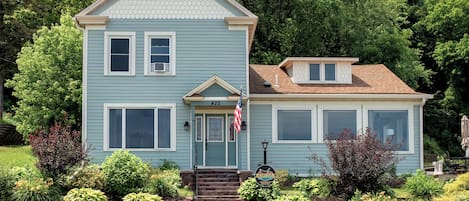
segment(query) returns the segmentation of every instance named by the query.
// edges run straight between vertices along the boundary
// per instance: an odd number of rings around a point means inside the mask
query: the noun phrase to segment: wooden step
[[[200,195],[195,198],[196,201],[242,201],[242,199],[237,195],[230,195],[220,196],[204,195]]]

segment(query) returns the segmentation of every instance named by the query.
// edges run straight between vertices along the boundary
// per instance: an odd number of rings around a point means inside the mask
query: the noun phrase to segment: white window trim
[[[300,82],[303,83],[337,83],[338,78],[337,77],[338,63],[334,62],[318,62],[316,63],[308,63],[308,78],[306,82]],[[335,66],[335,80],[325,80],[325,65],[327,64],[334,64]],[[318,80],[311,80],[310,73],[311,68],[310,65],[313,64],[319,64],[320,74],[320,79]]]
[[[103,111],[104,112],[103,133],[103,147],[104,151],[126,150],[133,151],[176,151],[176,104],[163,104],[141,103],[105,103]],[[125,129],[125,124],[122,125],[123,135],[122,148],[109,148],[109,113],[110,109],[154,109],[155,113],[155,119],[154,117],[155,126],[154,130],[155,134],[154,141],[155,139],[154,148],[125,148],[125,137],[124,133]],[[157,140],[157,134],[156,136],[158,126],[157,109],[170,109],[171,118],[170,133],[171,131],[170,140],[170,148],[157,148],[158,145]],[[124,119],[126,110],[123,110],[122,117]]]
[[[317,128],[317,121],[315,121],[317,117],[316,116],[316,106],[314,105],[305,105],[291,106],[282,104],[280,105],[272,105],[272,143],[293,144],[298,144],[313,143],[317,142],[317,132],[316,134]],[[278,137],[278,110],[310,110],[311,114],[311,140],[279,140]]]
[[[357,130],[355,131],[357,135],[361,134],[363,129],[361,128],[362,124],[362,120],[361,107],[360,105],[355,105],[335,104],[322,104],[318,106],[318,141],[319,143],[323,143],[328,140],[324,140],[324,125],[323,127],[324,119],[324,110],[355,110],[356,112],[356,126]],[[334,141],[336,140],[331,140]]]
[[[135,72],[136,52],[136,36],[135,32],[104,32],[104,75],[109,76],[135,76]],[[113,72],[111,71],[110,60],[110,40],[114,38],[130,39],[129,40],[129,72]]]
[[[415,145],[414,142],[415,135],[414,130],[414,121],[413,123],[414,117],[413,107],[412,105],[408,106],[398,105],[389,104],[383,105],[385,104],[378,104],[380,105],[376,105],[370,106],[364,105],[363,111],[363,117],[364,121],[363,123],[365,128],[369,127],[368,123],[369,121],[368,116],[368,112],[371,110],[399,110],[403,110],[408,112],[408,124],[409,150],[407,151],[395,151],[396,154],[414,154]]]
[[[147,76],[175,76],[176,74],[176,32],[145,32],[144,35],[144,75]],[[170,40],[170,68],[169,72],[163,73],[161,73],[151,72],[150,60],[151,50],[150,51],[151,46],[150,43],[152,38],[169,38]]]

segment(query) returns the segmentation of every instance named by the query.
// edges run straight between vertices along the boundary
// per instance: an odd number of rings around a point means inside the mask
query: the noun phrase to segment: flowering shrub
[[[385,192],[384,191],[379,193],[373,194],[369,192],[365,194],[361,194],[361,192],[357,190],[354,195],[350,200],[351,201],[397,201],[397,199],[385,194]]]
[[[457,177],[453,182],[450,182],[444,185],[443,190],[444,188],[444,192],[443,196],[433,199],[436,201],[464,201],[469,200],[469,171],[468,173],[462,174]]]
[[[45,181],[41,178],[35,178],[37,179],[24,180],[20,180],[16,182],[14,190],[13,197],[15,201],[54,201],[59,200],[57,191],[51,187],[53,183],[50,178]]]
[[[100,166],[94,165],[87,165],[89,166],[82,167],[78,167],[71,169],[70,173],[71,174],[66,176],[65,181],[65,186],[70,189],[75,188],[88,188],[102,190],[104,189],[104,176],[102,172],[99,167]]]
[[[178,194],[177,190],[180,185],[181,181],[181,179],[179,175],[179,170],[175,169],[171,170],[166,170],[158,171],[156,174],[152,175],[150,179],[149,192],[162,196],[164,198],[177,198]]]
[[[71,190],[70,190],[67,194],[63,199],[65,201],[106,201],[108,200],[104,193],[98,190],[96,190],[88,188],[83,188],[77,189],[79,188],[75,188]]]
[[[327,174],[327,163],[315,154],[310,158],[315,162],[320,163],[323,167],[323,174],[329,180],[334,183],[331,193],[341,197],[347,199],[354,195],[355,190],[359,190],[363,192],[379,192],[386,189],[385,175],[391,172],[392,168],[397,161],[394,155],[394,147],[389,143],[383,144],[368,128],[362,135],[354,136],[350,131],[346,130],[341,134],[338,140],[325,142],[328,148],[331,166],[335,176]]]
[[[59,123],[51,127],[49,131],[43,130],[29,136],[30,143],[34,154],[38,159],[37,168],[46,175],[55,178],[61,174],[66,173],[67,169],[86,159],[86,153],[82,146],[80,131],[72,131],[70,126],[63,127]]]

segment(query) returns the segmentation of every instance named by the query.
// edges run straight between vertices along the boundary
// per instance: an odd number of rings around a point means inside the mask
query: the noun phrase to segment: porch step
[[[196,200],[201,201],[212,201],[217,200],[226,201],[230,200],[231,201],[241,200],[238,195],[237,191],[240,185],[238,173],[237,169],[199,169],[196,176],[197,180],[198,195],[196,196]]]
[[[200,201],[242,201],[242,199],[237,195],[233,195],[217,196],[213,196],[201,195],[195,198],[197,199],[195,200]]]

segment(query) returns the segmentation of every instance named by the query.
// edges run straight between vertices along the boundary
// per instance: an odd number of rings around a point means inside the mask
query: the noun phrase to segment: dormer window
[[[336,81],[336,64],[330,63],[312,63],[314,64],[309,64],[309,75],[310,81]]]

